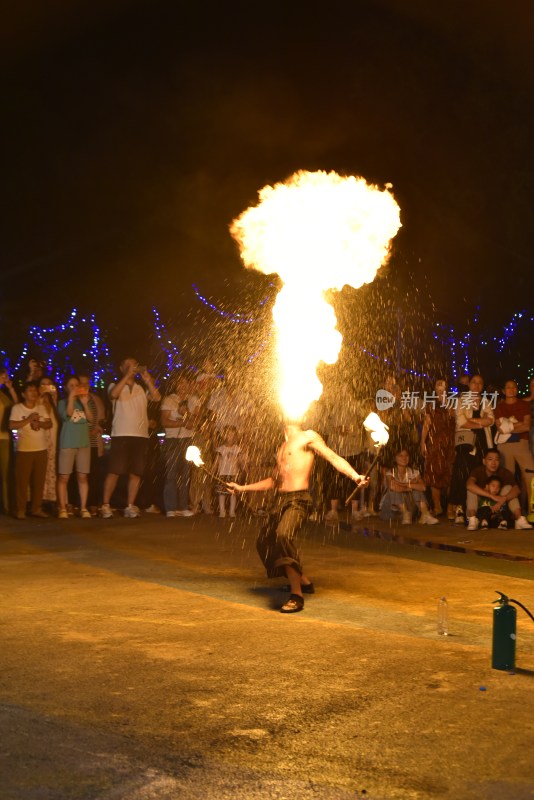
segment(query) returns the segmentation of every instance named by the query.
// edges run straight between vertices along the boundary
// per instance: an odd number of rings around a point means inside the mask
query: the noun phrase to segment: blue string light
[[[250,324],[255,322],[255,318],[240,312],[230,312],[220,308],[209,301],[206,297],[202,295],[197,285],[192,283],[192,287],[198,299],[206,306],[222,317],[236,323],[245,324]],[[258,304],[260,308],[270,299],[270,295],[266,295]],[[274,284],[270,284],[271,287]]]
[[[182,365],[180,351],[170,338],[165,325],[161,320],[158,310],[153,306],[154,324],[156,335],[162,350],[165,354],[166,358],[166,372],[163,378],[167,379],[171,373],[173,369]]]
[[[101,330],[96,321],[94,313],[87,317],[78,318],[78,310],[73,308],[66,322],[50,327],[32,326],[29,331],[34,343],[44,355],[49,371],[57,382],[62,383],[68,375],[73,373],[81,354],[85,358],[90,359],[91,365],[90,370],[93,386],[102,388],[104,384],[104,374],[108,372],[112,373],[113,369],[110,363],[110,354],[108,346],[102,338]],[[21,355],[15,367],[15,372],[19,369],[28,352],[28,345],[25,344]]]

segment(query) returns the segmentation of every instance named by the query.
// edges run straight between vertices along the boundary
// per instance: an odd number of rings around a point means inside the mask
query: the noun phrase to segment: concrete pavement
[[[423,798],[511,800],[534,797],[533,744],[534,624],[519,610],[516,674],[490,669],[492,603],[499,589],[534,609],[530,533],[505,534],[509,558],[496,558],[397,541],[375,524],[354,531],[309,524],[302,538],[306,569],[317,584],[317,594],[307,598],[304,613],[285,616],[276,611],[286,595],[265,579],[253,545],[259,520],[173,519],[144,515],[140,520],[3,520],[0,535],[1,633],[0,796],[6,800],[221,798]],[[449,599],[450,637],[436,634],[436,603],[441,594]],[[424,538],[463,537],[464,533],[424,526]],[[421,537],[421,525],[400,533],[405,539]]]

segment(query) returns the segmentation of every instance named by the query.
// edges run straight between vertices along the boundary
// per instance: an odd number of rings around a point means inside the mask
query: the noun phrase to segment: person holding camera
[[[92,414],[88,406],[89,396],[87,388],[81,386],[77,377],[73,376],[66,383],[64,387],[67,397],[58,402],[58,414],[61,424],[59,439],[58,478],[57,484],[58,514],[58,519],[68,519],[67,505],[68,501],[67,485],[72,472],[75,467],[80,500],[80,517],[85,518],[90,518],[90,514],[87,508],[88,486],[88,475],[90,471],[90,449],[89,426],[93,419]]]
[[[22,386],[22,402],[14,404],[10,412],[9,427],[16,432],[17,444],[15,464],[16,519],[25,520],[28,491],[31,484],[31,516],[44,518],[48,516],[42,509],[42,505],[47,463],[47,440],[46,431],[53,425],[40,399],[38,387],[34,381],[28,381]]]
[[[140,512],[135,502],[146,464],[149,440],[148,397],[155,402],[161,401],[161,396],[146,366],[140,366],[135,358],[125,358],[120,365],[121,379],[116,383],[111,383],[108,388],[108,393],[112,403],[113,412],[108,470],[103,489],[103,502],[100,513],[103,518],[109,518],[113,516],[110,504],[119,476],[123,474],[128,474],[127,501],[124,516],[128,518],[140,517]],[[138,375],[144,383],[146,390],[135,380]]]

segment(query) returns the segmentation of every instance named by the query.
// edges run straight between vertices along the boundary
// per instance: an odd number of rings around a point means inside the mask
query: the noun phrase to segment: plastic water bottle
[[[445,597],[441,597],[438,603],[437,630],[438,635],[448,635],[448,606],[447,601]]]

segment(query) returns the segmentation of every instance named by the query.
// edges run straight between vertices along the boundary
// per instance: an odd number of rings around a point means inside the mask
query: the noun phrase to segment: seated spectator
[[[495,417],[497,428],[497,433],[495,439],[504,467],[514,473],[517,465],[521,472],[525,494],[528,494],[531,474],[527,474],[526,470],[534,471],[534,457],[530,451],[529,439],[531,424],[530,404],[526,400],[518,398],[518,386],[515,380],[507,380],[504,385],[504,399],[497,404],[495,410]]]
[[[91,453],[90,448],[89,425],[93,420],[89,407],[89,393],[86,387],[81,387],[77,377],[72,377],[65,384],[66,399],[61,399],[58,403],[58,413],[61,423],[59,442],[58,475],[57,493],[58,497],[58,519],[68,519],[67,502],[67,485],[70,477],[75,467],[80,501],[80,515],[83,519],[91,517],[87,504],[89,486],[88,481]]]
[[[10,478],[12,445],[10,432],[8,423],[10,415],[10,411],[14,404],[18,403],[18,397],[13,385],[13,383],[6,369],[0,369],[0,470],[1,492],[3,511],[4,514],[8,514],[10,510]]]
[[[399,511],[402,515],[402,524],[411,524],[414,507],[418,507],[420,511],[419,524],[438,524],[438,519],[430,514],[425,493],[426,486],[418,470],[409,467],[409,454],[407,450],[401,450],[395,457],[395,466],[385,471],[385,490],[380,505],[380,516],[384,519],[392,518],[386,510]]]
[[[455,454],[452,471],[450,496],[449,501],[455,508],[455,523],[461,525],[465,524],[466,486],[467,480],[475,467],[480,466],[485,455],[489,448],[493,446],[491,428],[494,422],[494,416],[491,402],[488,398],[483,396],[484,381],[481,375],[476,374],[471,377],[469,385],[469,391],[459,396],[456,411]]]
[[[476,515],[481,528],[491,528],[508,529],[509,525],[513,522],[513,517],[506,503],[499,503],[499,498],[502,487],[502,480],[496,475],[490,477],[484,488],[490,496],[478,498],[478,507]]]
[[[467,498],[467,512],[469,519],[468,530],[477,530],[479,523],[477,516],[478,498],[487,498],[494,501],[494,497],[486,488],[488,481],[493,477],[498,477],[501,482],[501,489],[496,503],[493,507],[493,512],[498,512],[503,505],[507,504],[515,523],[515,529],[521,530],[528,529],[532,527],[522,514],[519,502],[520,490],[514,475],[507,469],[500,466],[500,458],[499,451],[495,448],[490,448],[484,457],[482,465],[474,469],[466,482]]]
[[[12,406],[9,423],[10,428],[17,431],[17,444],[15,464],[16,519],[25,519],[28,494],[31,484],[31,516],[44,518],[49,516],[42,510],[42,504],[47,462],[47,440],[46,431],[53,425],[45,407],[40,401],[37,383],[31,381],[24,384],[22,390],[23,401]]]

